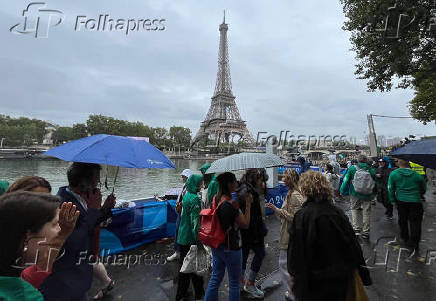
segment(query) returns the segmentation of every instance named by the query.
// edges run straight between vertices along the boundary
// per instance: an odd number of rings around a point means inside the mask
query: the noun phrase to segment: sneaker
[[[262,290],[258,289],[255,285],[249,285],[245,284],[243,290],[250,295],[251,298],[262,299],[264,298],[264,294]]]
[[[290,292],[289,294],[289,291],[286,291],[284,295],[285,296],[285,300],[289,301],[293,301],[293,297],[292,299]]]
[[[360,235],[361,231],[360,229],[354,229],[354,231],[356,235]]]
[[[167,261],[170,262],[177,260],[180,258],[180,254],[177,252],[174,253],[174,254],[168,257],[167,256]]]
[[[244,290],[244,286],[245,286],[247,281],[245,280],[247,279],[241,279],[240,284],[240,292],[243,292]]]
[[[361,236],[362,239],[369,239],[369,234],[365,233],[362,233]]]

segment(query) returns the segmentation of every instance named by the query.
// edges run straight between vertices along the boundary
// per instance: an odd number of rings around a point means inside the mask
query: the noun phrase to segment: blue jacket
[[[99,224],[110,216],[110,209],[106,213],[102,210],[90,208],[86,210],[74,196],[71,192],[67,191],[67,187],[61,187],[57,195],[61,197],[61,202],[72,202],[80,212],[75,228],[64,244],[59,256],[53,265],[52,272],[45,280],[39,288],[43,295],[45,301],[67,301],[79,298],[85,295],[90,288],[92,283],[93,268],[89,261],[89,257],[93,254],[94,228]],[[90,259],[95,263],[95,256]]]

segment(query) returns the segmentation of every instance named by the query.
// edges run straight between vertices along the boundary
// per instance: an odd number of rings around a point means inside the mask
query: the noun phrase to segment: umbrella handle
[[[112,195],[114,192],[115,186],[117,178],[119,171],[119,166],[117,166],[116,172],[113,184]]]

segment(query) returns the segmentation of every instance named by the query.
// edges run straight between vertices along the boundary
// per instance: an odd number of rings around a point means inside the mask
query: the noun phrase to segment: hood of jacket
[[[414,175],[415,173],[415,171],[411,169],[405,168],[398,168],[397,171],[397,173],[401,174],[403,176],[409,176],[407,177]]]
[[[369,171],[371,168],[369,165],[370,164],[364,163],[357,163],[357,167],[361,168],[359,169],[364,169]]]
[[[186,189],[189,193],[196,194],[197,194],[198,190],[199,183],[203,180],[203,176],[202,175],[194,174],[190,176],[186,182]]]
[[[209,169],[211,165],[210,163],[205,163],[207,164],[202,165],[199,170],[200,170],[202,174],[205,174],[208,169]]]

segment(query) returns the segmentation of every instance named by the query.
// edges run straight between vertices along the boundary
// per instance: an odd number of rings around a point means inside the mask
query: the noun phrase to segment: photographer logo
[[[42,2],[32,2],[23,11],[22,16],[25,18],[22,22],[14,25],[10,28],[10,32],[18,34],[32,34],[36,38],[48,38],[48,34],[51,27],[55,27],[61,24],[64,19],[64,15],[61,11],[47,8],[46,3]]]

